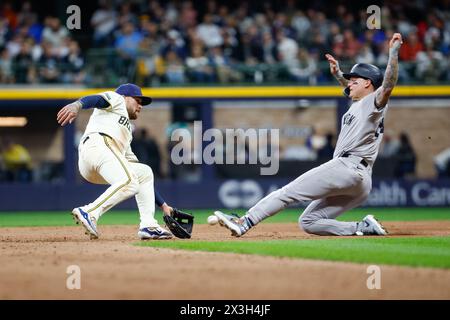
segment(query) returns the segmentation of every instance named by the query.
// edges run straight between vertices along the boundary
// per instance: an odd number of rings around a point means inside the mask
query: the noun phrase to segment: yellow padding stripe
[[[276,86],[274,87],[200,87],[144,88],[142,93],[157,99],[190,98],[272,98],[295,97],[342,97],[342,87],[334,86]],[[0,89],[0,100],[25,100],[63,99],[73,100],[88,95],[97,94],[104,91],[115,90],[112,88],[99,88],[95,89],[66,89],[62,90],[48,89]],[[393,92],[393,96],[405,97],[422,96],[450,96],[450,86],[396,86]]]
[[[106,145],[111,151],[118,160],[125,171],[128,178],[128,180],[123,184],[118,187],[109,195],[92,209],[88,210],[88,212],[91,212],[95,210],[99,207],[109,199],[117,192],[122,188],[130,183],[131,179],[131,177],[126,167],[123,163],[119,156],[115,153],[113,149],[108,142],[107,137],[103,136],[104,141]]]

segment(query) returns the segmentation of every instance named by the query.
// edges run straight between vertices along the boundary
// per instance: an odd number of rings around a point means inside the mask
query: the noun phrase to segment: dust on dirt
[[[2,228],[0,238],[0,299],[209,299],[251,299],[255,300],[282,299],[450,299],[450,270],[427,268],[417,268],[382,265],[381,289],[367,289],[367,264],[270,257],[251,255],[189,251],[133,246],[138,241],[135,226],[100,226],[101,239],[90,241],[79,226],[67,227]],[[278,239],[315,239],[320,237],[306,234],[294,223],[262,223],[238,240],[244,241]],[[423,221],[419,222],[385,222],[391,237],[404,236],[438,236],[450,234],[450,221]],[[195,225],[192,240],[233,240],[228,231],[217,226]],[[68,290],[66,283],[70,276],[67,272],[70,265],[80,266],[81,275],[81,289]],[[164,241],[190,241],[174,239]]]

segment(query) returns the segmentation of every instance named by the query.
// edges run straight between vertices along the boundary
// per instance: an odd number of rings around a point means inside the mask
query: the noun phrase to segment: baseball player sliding
[[[335,150],[333,159],[303,174],[287,185],[263,198],[241,218],[223,213],[219,211],[213,212],[218,218],[221,225],[231,230],[232,235],[238,237],[244,235],[249,229],[265,219],[277,213],[291,204],[301,201],[312,200],[299,219],[299,224],[308,233],[319,235],[386,235],[387,231],[372,215],[368,215],[360,222],[343,222],[335,220],[339,215],[362,204],[367,198],[370,192],[372,183],[371,178],[372,168],[377,156],[384,129],[384,120],[388,107],[387,102],[398,79],[398,52],[403,40],[399,33],[395,33],[390,41],[389,59],[384,78],[379,68],[373,65],[362,63],[354,65],[349,73],[343,73],[334,57],[327,53],[326,57],[330,65],[331,72],[341,85],[345,87],[344,94],[351,99],[353,103],[343,117],[341,129]]]
[[[153,173],[150,167],[139,162],[131,149],[132,134],[130,120],[137,119],[143,105],[149,105],[153,100],[149,97],[143,96],[140,87],[128,83],[120,86],[115,90],[84,97],[62,108],[57,115],[57,121],[62,126],[72,123],[81,109],[95,108],[90,118],[83,136],[79,145],[79,170],[81,174],[87,181],[97,184],[110,184],[109,188],[94,201],[86,205],[73,209],[72,214],[76,222],[82,225],[92,240],[98,238],[97,222],[104,213],[119,203],[128,198],[135,196],[140,216],[140,227],[138,233],[139,239],[167,239],[172,237],[171,233],[160,226],[154,217],[155,209],[155,201],[168,216],[172,212],[173,208],[167,205],[159,194],[154,192],[154,180]]]

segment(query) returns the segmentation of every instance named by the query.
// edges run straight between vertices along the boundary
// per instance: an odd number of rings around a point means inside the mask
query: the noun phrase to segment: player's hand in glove
[[[170,215],[164,214],[163,218],[167,228],[171,231],[173,235],[179,238],[186,239],[190,239],[193,227],[193,223],[194,217],[190,214],[182,211],[176,208],[172,208]]]
[[[174,209],[170,206],[165,203],[161,205],[161,208],[165,216],[166,215],[171,215],[171,214]]]

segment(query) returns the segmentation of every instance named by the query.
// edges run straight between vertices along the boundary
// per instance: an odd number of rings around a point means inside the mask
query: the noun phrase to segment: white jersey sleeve
[[[112,91],[108,91],[99,94],[109,103],[109,106],[105,108],[95,108],[89,120],[84,136],[86,136],[92,133],[102,133],[111,137],[117,144],[117,145],[124,155],[129,147],[132,139],[131,125],[124,97]]]

